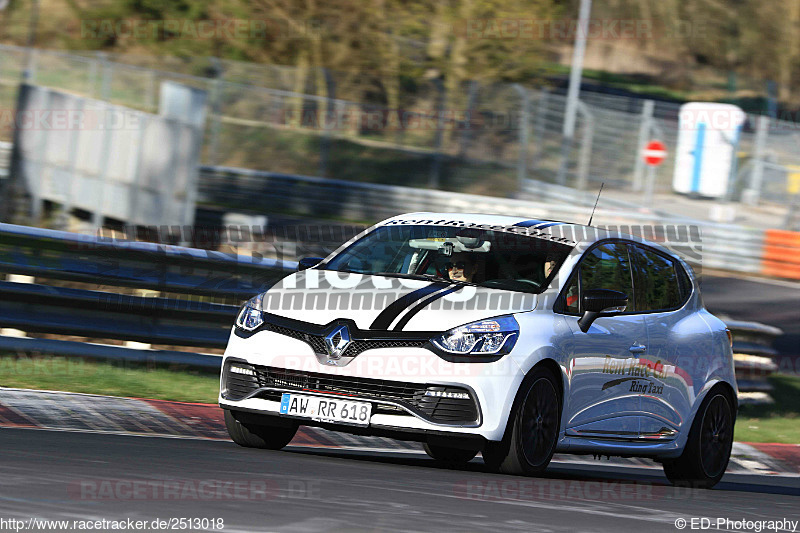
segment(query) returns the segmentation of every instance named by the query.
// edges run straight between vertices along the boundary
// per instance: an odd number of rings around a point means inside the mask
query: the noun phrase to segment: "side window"
[[[638,296],[638,303],[641,311],[654,311],[678,308],[683,300],[680,282],[674,261],[651,250],[637,247],[637,258],[640,274],[637,280]]]
[[[589,289],[606,289],[615,290],[626,294],[629,298],[628,306],[626,312],[637,312],[635,302],[632,278],[632,268],[627,245],[620,242],[614,242],[601,245],[595,248],[582,259],[580,269],[580,283],[581,291]]]

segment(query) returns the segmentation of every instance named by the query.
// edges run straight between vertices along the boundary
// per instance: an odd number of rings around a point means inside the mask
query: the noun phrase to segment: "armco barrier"
[[[33,352],[73,358],[77,357],[84,358],[108,360],[118,360],[128,362],[169,365],[178,365],[184,367],[218,370],[221,366],[222,356],[210,354],[165,350],[154,350],[136,349],[111,345],[60,340],[21,337],[0,336],[0,350],[5,352],[18,353],[28,353]]]
[[[782,329],[756,322],[725,319],[725,323],[733,336],[733,346],[736,375],[740,392],[750,392],[767,393],[771,391],[772,387],[767,378],[779,369],[772,358],[778,354],[772,346],[774,339],[783,334]]]
[[[763,259],[761,273],[764,275],[792,279],[800,279],[800,232],[774,229],[765,230],[763,250]]]
[[[261,291],[271,280],[296,267],[296,263],[177,246],[113,239],[0,223],[0,272],[97,284],[141,288],[166,292],[224,297],[240,300],[251,297]]]
[[[0,282],[0,327],[32,332],[202,348],[224,348],[239,304],[244,300],[264,290],[275,280],[298,268],[296,263],[181,247],[107,239],[64,232],[4,224],[0,224],[0,272],[33,276],[40,283]],[[57,340],[0,336],[0,350],[34,350],[61,355],[184,364],[189,366],[219,368],[219,356],[163,350],[140,350],[118,346]],[[172,294],[193,295],[192,299],[169,297],[147,297],[42,284],[45,279],[144,289]]]

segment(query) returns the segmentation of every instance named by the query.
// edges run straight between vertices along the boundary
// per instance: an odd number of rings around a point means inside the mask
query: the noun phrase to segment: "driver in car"
[[[472,282],[477,268],[476,264],[468,254],[458,254],[453,256],[449,262],[445,265],[447,270],[448,276],[452,281]]]

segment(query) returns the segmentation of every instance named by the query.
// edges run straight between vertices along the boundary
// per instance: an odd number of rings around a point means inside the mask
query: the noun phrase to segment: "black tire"
[[[665,474],[673,485],[686,486],[697,488],[711,488],[719,482],[728,466],[733,440],[735,415],[729,395],[718,388],[710,392],[704,400],[694,419],[686,445],[682,454],[679,458],[662,462]]]
[[[230,410],[224,410],[224,417],[227,430],[232,440],[237,444],[244,447],[279,450],[286,446],[293,438],[299,426],[295,425],[281,427],[264,425],[244,424],[237,420]]]
[[[478,452],[477,450],[471,450],[447,447],[445,446],[431,445],[426,442],[423,446],[426,453],[432,458],[440,462],[450,466],[458,466],[466,464],[476,456]]]
[[[512,415],[514,419],[510,437],[500,442],[489,442],[482,453],[484,461],[489,468],[506,474],[519,475],[535,475],[545,471],[554,454],[559,434],[562,402],[555,376],[546,368],[537,368],[533,373],[521,395],[518,406]]]

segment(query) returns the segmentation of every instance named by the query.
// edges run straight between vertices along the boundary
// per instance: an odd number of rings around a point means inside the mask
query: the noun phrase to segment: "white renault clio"
[[[451,463],[467,462],[481,451],[486,464],[505,473],[534,474],[544,470],[555,452],[650,457],[662,463],[669,480],[710,487],[720,480],[728,464],[738,403],[729,332],[723,323],[704,309],[695,277],[685,263],[662,247],[630,236],[586,226],[513,217],[466,214],[414,213],[385,220],[352,239],[328,257],[301,260],[300,269],[246,303],[238,315],[223,360],[219,401],[232,439],[243,446],[279,449],[289,443],[300,424],[347,432],[421,441],[432,458]]]

